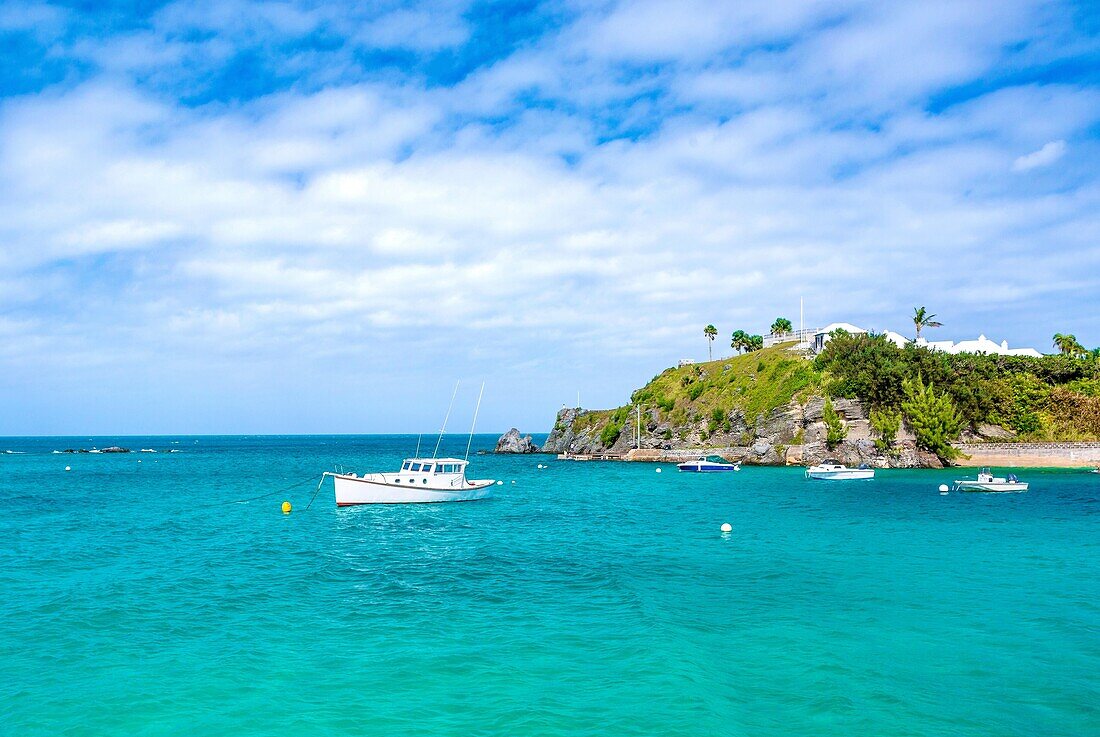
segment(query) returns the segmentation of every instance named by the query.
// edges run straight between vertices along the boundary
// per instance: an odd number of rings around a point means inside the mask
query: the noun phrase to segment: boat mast
[[[474,414],[467,446],[466,453],[464,460],[468,460],[470,450],[472,443],[472,439],[476,425],[477,418],[484,389],[484,381],[482,384]]]
[[[437,443],[433,452],[433,459],[438,457],[438,451],[449,417],[457,391],[460,382],[456,381],[456,385],[452,394],[452,397],[438,438]]]

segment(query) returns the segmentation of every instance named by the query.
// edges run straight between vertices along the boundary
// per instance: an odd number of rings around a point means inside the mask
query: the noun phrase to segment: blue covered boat
[[[678,464],[679,471],[700,472],[715,472],[740,471],[740,463],[728,463],[723,460],[717,461],[713,461],[703,455],[696,459]]]

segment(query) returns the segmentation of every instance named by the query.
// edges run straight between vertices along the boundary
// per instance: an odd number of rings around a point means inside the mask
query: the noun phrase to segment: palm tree
[[[759,335],[750,335],[747,339],[747,350],[750,352],[763,349],[763,337]]]
[[[770,329],[773,336],[782,336],[791,333],[793,329],[793,325],[789,319],[782,317],[778,317],[773,323]]]
[[[916,330],[916,339],[920,338],[922,328],[927,327],[934,328],[942,326],[942,323],[935,321],[936,314],[928,314],[925,307],[923,306],[914,309],[914,314],[913,319]]]
[[[1059,350],[1062,355],[1071,355],[1076,356],[1087,352],[1072,334],[1062,334],[1058,333],[1053,336],[1053,345]]]
[[[713,342],[717,334],[717,328],[712,324],[708,324],[704,329],[704,334],[708,342],[708,360],[712,360],[712,348]]]
[[[737,350],[739,354],[748,347],[749,335],[743,330],[738,330],[733,332],[731,339],[731,347]]]

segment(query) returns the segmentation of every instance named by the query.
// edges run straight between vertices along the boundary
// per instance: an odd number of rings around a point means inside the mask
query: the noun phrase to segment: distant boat
[[[346,506],[362,504],[388,504],[472,501],[490,497],[495,480],[468,480],[465,476],[468,461],[454,458],[411,458],[404,460],[400,471],[393,473],[374,473],[362,475],[325,472],[334,479],[336,506]]]
[[[728,472],[740,470],[740,462],[730,463],[723,461],[718,462],[709,460],[707,456],[701,456],[696,459],[678,464],[677,466],[680,471],[697,472]]]
[[[979,492],[1008,492],[1013,493],[1026,492],[1030,485],[1026,482],[1022,482],[1013,474],[1009,474],[1005,477],[994,477],[989,468],[982,468],[977,475],[977,479],[961,479],[955,481],[954,491]]]
[[[819,480],[865,480],[874,478],[875,470],[863,463],[857,468],[850,468],[834,460],[825,460],[820,464],[808,467],[805,474],[807,478]]]

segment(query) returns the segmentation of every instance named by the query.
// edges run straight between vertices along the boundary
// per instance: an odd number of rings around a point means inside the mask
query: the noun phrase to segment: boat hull
[[[875,473],[873,469],[848,469],[841,471],[819,471],[807,470],[806,475],[809,479],[830,481],[839,480],[866,480],[873,479]]]
[[[1027,482],[1007,483],[979,482],[973,481],[956,481],[955,490],[961,492],[1013,493],[1027,492],[1029,486]]]
[[[454,488],[418,488],[412,485],[404,486],[388,483],[381,483],[364,478],[331,473],[334,480],[336,506],[348,506],[368,504],[396,504],[474,501],[492,497],[492,487],[495,482],[491,480],[482,480],[468,481],[465,485]]]
[[[740,470],[738,466],[721,464],[706,464],[704,465],[692,463],[678,464],[679,471],[707,473],[720,472],[732,472]]]

